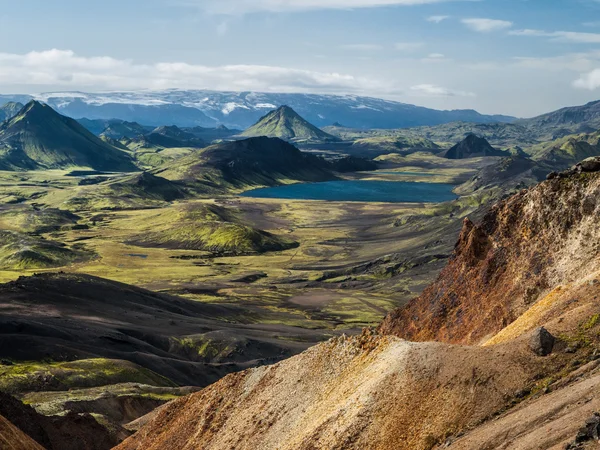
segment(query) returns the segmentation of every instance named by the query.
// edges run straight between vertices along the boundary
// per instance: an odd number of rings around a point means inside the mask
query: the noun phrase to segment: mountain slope
[[[261,136],[274,137],[290,141],[315,142],[320,142],[337,141],[337,138],[324,132],[308,122],[300,116],[291,108],[287,106],[282,106],[276,110],[272,111],[263,117],[254,125],[243,132],[240,136],[247,137],[257,137]]]
[[[0,107],[0,122],[10,119],[19,113],[19,112],[24,106],[23,104],[16,102],[9,102]]]
[[[116,171],[131,171],[136,169],[130,158],[126,153],[111,146],[99,139],[74,120],[60,115],[48,106],[33,101],[28,104],[14,117],[0,126],[0,161],[0,167],[4,170],[61,168],[72,166],[86,166],[97,170]]]
[[[473,134],[469,134],[465,139],[448,150],[439,155],[449,159],[460,159],[480,157],[499,156],[509,156],[507,153],[493,148],[486,139],[477,136]]]
[[[293,336],[298,336],[299,329],[291,327],[277,327],[279,338],[273,335],[272,330],[248,322],[248,310],[234,304],[206,304],[171,295],[161,294],[100,278],[77,274],[46,274],[20,278],[16,281],[0,285],[0,359],[8,359],[15,362],[42,361],[71,361],[96,358],[129,361],[151,370],[183,386],[206,386],[228,373],[283,358],[306,348],[308,343],[294,341]],[[52,390],[52,378],[45,390]]]
[[[44,448],[16,427],[2,416],[0,416],[0,448],[10,450],[44,450]]]
[[[484,341],[514,322],[537,302],[547,299],[555,304],[559,286],[576,282],[599,269],[600,248],[591,244],[600,239],[600,232],[595,224],[600,210],[597,197],[600,187],[600,173],[584,173],[553,178],[527,191],[522,192],[495,205],[477,226],[466,219],[451,262],[442,272],[437,281],[406,307],[390,313],[380,327],[381,332],[413,340],[436,340],[453,343],[474,344]]]
[[[528,150],[532,155],[533,159],[556,169],[561,170],[584,159],[595,156],[600,156],[600,131],[589,134],[571,135],[549,142],[532,147]]]
[[[531,380],[542,373],[541,359],[527,358],[526,344],[522,343],[512,348],[463,348],[435,343],[411,343],[392,337],[364,335],[351,338],[337,338],[278,364],[228,376],[201,392],[172,402],[136,434],[117,447],[118,450],[199,449],[276,450],[343,449],[399,450],[432,449],[452,433],[469,427],[507,405],[506,393],[519,391]]]
[[[588,133],[600,129],[600,101],[596,101],[580,106],[568,107],[536,117],[529,119],[520,120],[517,124],[527,127],[529,132],[544,138],[546,140],[559,138],[569,134],[584,133]]]

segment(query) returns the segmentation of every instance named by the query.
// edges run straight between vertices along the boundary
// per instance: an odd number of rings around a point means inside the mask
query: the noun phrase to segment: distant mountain
[[[18,114],[18,112],[25,106],[21,103],[15,102],[9,102],[0,107],[0,122],[11,119],[13,117]]]
[[[533,147],[528,150],[531,153],[534,160],[547,165],[556,170],[563,170],[576,163],[589,157],[596,156],[600,156],[600,132],[597,132],[588,134],[572,135],[550,142],[544,143]]]
[[[566,107],[553,112],[529,119],[519,120],[517,123],[527,128],[530,132],[543,140],[555,139],[563,137],[567,135],[579,133],[588,133],[596,131],[600,128],[600,101],[594,101],[582,106]]]
[[[319,129],[304,119],[291,108],[287,106],[282,106],[279,108],[270,112],[262,118],[254,125],[241,134],[241,136],[248,137],[258,137],[262,136],[271,137],[276,137],[284,140],[298,142],[331,142],[339,139]]]
[[[509,153],[493,148],[486,139],[477,136],[473,134],[470,134],[462,141],[440,155],[448,159],[461,159],[478,157],[501,156],[509,156]]]
[[[108,123],[106,127],[100,134],[100,136],[108,137],[113,139],[132,138],[149,133],[152,129],[152,127],[144,126],[136,122],[121,121],[117,120],[113,120]]]
[[[441,111],[398,102],[368,97],[306,94],[288,94],[245,92],[225,92],[201,90],[167,90],[155,91],[100,93],[96,94],[77,92],[39,94],[34,97],[49,104],[62,113],[75,118],[102,119],[119,119],[157,126],[164,125],[215,127],[219,123],[231,128],[244,129],[250,127],[269,111],[286,104],[315,126],[322,127],[337,122],[353,128],[401,128],[425,125],[435,125],[457,121],[481,123],[512,122],[516,118],[496,115],[484,115],[472,110]],[[23,101],[24,96],[0,96],[0,103],[8,101]]]
[[[163,136],[168,137],[182,141],[186,141],[193,140],[196,138],[193,134],[183,130],[176,126],[161,126],[154,129],[150,134],[158,134]]]
[[[64,101],[60,98],[50,97],[41,99],[62,113],[72,118],[105,119],[118,119],[146,124],[151,126],[174,125],[191,127],[196,126],[217,126],[217,121],[212,119],[196,108],[177,104],[162,103],[149,105],[133,103],[115,103],[89,104],[80,99],[73,99],[73,101]]]
[[[230,129],[224,126],[225,125],[221,125],[215,128],[208,128],[200,127],[184,128],[184,132],[185,131],[206,142],[212,142],[216,140],[220,140],[229,138],[232,136],[240,134],[241,130],[234,129]]]
[[[132,150],[148,149],[183,148],[201,148],[206,147],[206,143],[201,139],[197,137],[193,134],[183,130],[175,126],[164,126],[153,129],[150,133],[136,136],[132,138],[125,137],[120,139],[120,143],[125,145]]]
[[[35,101],[31,101],[14,117],[0,125],[0,167],[4,170],[65,168],[71,166],[83,166],[92,168],[96,170],[117,171],[130,171],[136,169],[129,156],[124,152],[113,147],[99,139],[74,120],[59,114],[50,107]]]

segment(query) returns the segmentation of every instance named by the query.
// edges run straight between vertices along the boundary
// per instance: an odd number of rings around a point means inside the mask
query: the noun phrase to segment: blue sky
[[[0,93],[30,93],[60,90],[95,91],[182,88],[359,94],[381,97],[442,109],[473,108],[483,112],[528,116],[600,98],[600,0],[192,0],[52,0],[0,1]]]

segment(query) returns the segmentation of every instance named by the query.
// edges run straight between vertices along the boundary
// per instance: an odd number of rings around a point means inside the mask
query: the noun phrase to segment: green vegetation
[[[239,254],[258,253],[284,250],[298,246],[297,243],[248,226],[241,223],[232,210],[212,205],[202,205],[194,207],[185,207],[156,216],[152,221],[146,224],[148,231],[129,240],[130,244],[141,246],[160,247],[189,250],[202,250],[214,253]]]
[[[429,139],[419,137],[397,136],[379,136],[377,137],[362,138],[355,140],[352,146],[353,149],[361,149],[365,151],[376,151],[380,152],[393,153],[401,151],[436,150],[441,148]]]
[[[55,231],[62,229],[69,229],[77,225],[81,218],[71,212],[54,208],[40,209],[24,205],[0,211],[0,229],[8,231],[39,234]]]
[[[11,365],[0,365],[0,390],[15,394],[28,392],[59,391],[80,388],[88,388],[129,382],[156,386],[171,387],[175,386],[171,381],[149,370],[127,361],[104,359],[90,359],[71,362],[40,362],[18,363]]]
[[[484,124],[460,122],[455,122],[434,126],[425,126],[412,128],[394,129],[371,129],[365,130],[340,127],[325,127],[323,130],[345,141],[355,141],[359,139],[365,139],[381,137],[386,138],[423,139],[431,141],[443,148],[448,148],[461,141],[470,134],[486,138],[492,145],[500,147],[523,146],[529,146],[539,142],[524,126],[506,123],[498,123]]]
[[[31,236],[25,234],[12,231],[0,231],[0,268],[14,270],[51,268],[66,266],[78,262],[82,262],[88,260],[94,256],[92,253],[81,249],[69,248],[61,243]]]
[[[263,117],[254,125],[243,132],[240,136],[249,137],[261,137],[259,136],[273,137],[296,142],[332,142],[339,139],[319,129],[305,120],[300,116],[291,108],[287,106],[283,106],[269,113]]]
[[[563,169],[582,160],[592,156],[596,156],[600,155],[600,132],[596,132],[591,134],[570,135],[556,140],[531,147],[527,151],[532,157],[536,161],[547,164],[552,167],[559,169]]]

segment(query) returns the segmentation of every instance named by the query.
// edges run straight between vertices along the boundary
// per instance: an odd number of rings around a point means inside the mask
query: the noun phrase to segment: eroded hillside
[[[560,175],[496,204],[479,225],[466,220],[452,259],[437,281],[407,306],[389,315],[376,333],[366,330],[361,337],[336,338],[281,363],[228,376],[200,392],[172,402],[118,448],[122,450],[145,449],[254,449],[373,449],[494,448],[513,449],[564,448],[577,438],[582,442],[591,438],[582,431],[596,404],[590,400],[597,389],[600,315],[597,217],[599,213],[597,201],[600,177],[592,163]],[[546,328],[554,339],[540,351]],[[394,335],[422,342],[411,343]]]
[[[585,172],[551,179],[530,190],[526,190],[495,205],[478,226],[466,219],[451,261],[438,278],[419,298],[412,301],[407,307],[390,313],[379,329],[382,333],[393,334],[412,340],[436,340],[453,343],[476,344],[496,333],[514,321],[540,300],[559,289],[585,279],[598,271],[598,263],[600,230],[597,225],[600,208],[598,197],[600,190],[600,174]]]

